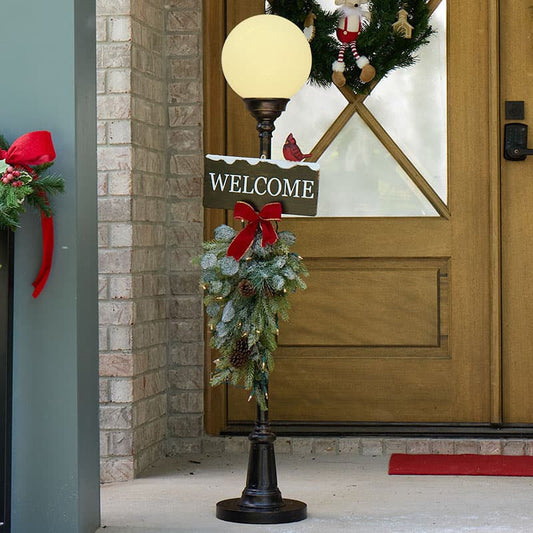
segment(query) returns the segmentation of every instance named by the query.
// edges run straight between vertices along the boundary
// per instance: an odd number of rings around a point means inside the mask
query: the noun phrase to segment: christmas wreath
[[[33,132],[21,137],[10,147],[4,137],[0,134],[0,228],[15,230],[19,227],[19,217],[25,210],[26,203],[38,209],[48,217],[53,214],[46,195],[64,191],[64,182],[61,177],[54,175],[41,175],[52,166],[55,155],[48,132]],[[43,140],[50,145],[43,151],[42,146]]]
[[[56,156],[50,132],[45,131],[38,131],[28,133],[20,137],[10,146],[4,137],[0,134],[0,229],[16,230],[19,226],[19,217],[25,210],[27,204],[40,210],[43,240],[43,252],[41,268],[33,284],[34,288],[33,294],[35,298],[40,294],[48,279],[51,270],[54,241],[52,210],[49,204],[48,195],[64,191],[64,179],[53,174],[41,175],[50,168]]]
[[[269,0],[269,12],[289,19],[303,30],[310,42],[313,58],[313,64],[309,81],[319,86],[328,86],[333,82],[340,87],[347,85],[357,93],[368,93],[372,87],[370,82],[385,77],[391,70],[412,65],[416,60],[415,53],[419,48],[427,43],[434,30],[429,24],[430,11],[426,0],[338,0],[334,1],[340,8],[332,12],[323,9],[317,0]],[[349,47],[352,53],[344,53]]]
[[[225,383],[243,387],[251,392],[249,399],[255,397],[258,404],[263,410],[267,409],[269,373],[274,369],[273,353],[277,347],[279,319],[288,320],[288,294],[307,287],[302,277],[308,274],[301,257],[289,250],[295,243],[295,236],[287,231],[276,233],[270,221],[281,219],[281,204],[268,204],[258,214],[245,202],[236,202],[234,217],[250,222],[239,234],[231,227],[224,225],[215,228],[214,240],[203,243],[204,254],[197,260],[201,268],[201,282],[205,292],[204,303],[209,320],[208,325],[212,333],[211,346],[219,351],[220,357],[215,360],[215,367],[211,379],[211,385],[216,386]]]

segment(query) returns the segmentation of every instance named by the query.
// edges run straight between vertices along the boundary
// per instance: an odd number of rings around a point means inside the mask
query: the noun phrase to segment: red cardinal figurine
[[[283,154],[285,159],[289,161],[301,161],[311,156],[311,154],[303,154],[297,144],[295,139],[291,132],[286,139],[285,143],[283,147]]]

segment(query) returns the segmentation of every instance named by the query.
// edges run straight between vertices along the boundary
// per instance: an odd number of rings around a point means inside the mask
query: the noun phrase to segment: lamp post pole
[[[311,70],[312,58],[310,47],[301,29],[285,18],[272,15],[258,15],[242,21],[229,33],[223,48],[221,58],[223,72],[229,84],[243,99],[247,108],[257,122],[260,142],[260,157],[270,159],[272,133],[275,129],[274,122],[285,109],[290,97],[296,93],[305,83]],[[247,482],[240,498],[229,499],[217,503],[216,517],[220,519],[233,522],[244,523],[269,524],[295,522],[307,518],[307,507],[305,503],[295,500],[283,499],[278,488],[274,449],[275,434],[271,431],[267,409],[263,410],[258,405],[256,425],[249,436],[250,448]],[[291,51],[292,62],[287,62],[287,50]]]

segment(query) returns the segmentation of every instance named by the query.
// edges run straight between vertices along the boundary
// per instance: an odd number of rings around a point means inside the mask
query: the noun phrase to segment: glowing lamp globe
[[[285,18],[274,15],[257,15],[242,21],[231,31],[226,40],[222,52],[222,68],[227,82],[236,93],[243,98],[280,98],[289,99],[305,84],[311,70],[312,58],[310,47],[301,29]]]

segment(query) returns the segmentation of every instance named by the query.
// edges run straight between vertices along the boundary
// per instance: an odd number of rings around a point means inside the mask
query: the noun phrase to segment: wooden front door
[[[366,424],[455,425],[488,426],[492,424],[533,422],[533,409],[521,407],[522,398],[528,398],[529,381],[533,374],[533,358],[527,354],[533,335],[526,332],[532,314],[524,313],[521,296],[528,291],[530,250],[519,253],[525,230],[514,227],[527,223],[529,195],[522,193],[533,186],[522,173],[531,163],[503,163],[503,173],[521,175],[504,185],[501,216],[505,246],[500,263],[500,141],[499,32],[502,36],[502,92],[513,93],[505,99],[523,100],[532,89],[525,72],[532,73],[529,49],[516,55],[517,43],[526,43],[532,16],[524,0],[501,2],[502,15],[495,0],[468,3],[457,0],[431,0],[430,8],[444,12],[446,53],[446,125],[445,190],[444,195],[399,140],[389,133],[386,118],[380,119],[371,100],[343,89],[340,113],[325,127],[312,151],[314,159],[325,166],[321,178],[321,197],[330,202],[326,214],[315,219],[285,218],[281,226],[296,233],[298,251],[310,266],[309,290],[294,296],[290,322],[282,325],[271,388],[271,419],[285,425],[346,428]],[[258,143],[254,124],[238,97],[225,87],[217,61],[224,36],[223,20],[229,30],[239,21],[262,10],[264,1],[234,1],[224,7],[206,7],[206,74],[209,78],[206,95],[206,148],[207,152],[257,156]],[[207,431],[214,432],[253,418],[253,408],[242,391],[221,388],[207,392]],[[371,152],[387,164],[377,176],[370,156],[358,159],[350,169],[327,174],[331,160],[340,160],[362,128],[375,137]],[[379,206],[366,206],[361,214],[343,198],[366,198],[358,188],[358,177],[372,172]],[[208,212],[206,233],[225,220],[225,214]],[[419,196],[420,212],[412,213],[406,204],[408,195]],[[501,348],[501,272],[503,268],[503,359]],[[386,181],[387,173],[402,176],[403,186]],[[419,127],[419,150],[426,150],[425,130]],[[522,37],[505,30],[521,21]],[[335,183],[344,172],[349,178],[339,187]],[[331,107],[339,106],[338,94],[332,97]],[[334,213],[336,197],[341,217]],[[406,129],[412,118],[403,116]],[[533,224],[527,229],[533,241]],[[394,72],[387,83],[394,83]]]

